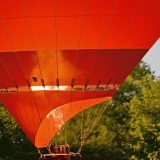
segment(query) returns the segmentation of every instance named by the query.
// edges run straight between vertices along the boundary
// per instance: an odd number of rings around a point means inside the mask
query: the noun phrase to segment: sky
[[[142,60],[148,64],[150,65],[151,69],[151,71],[155,71],[155,76],[158,76],[156,77],[160,76],[160,37],[151,48],[146,54],[143,58]]]

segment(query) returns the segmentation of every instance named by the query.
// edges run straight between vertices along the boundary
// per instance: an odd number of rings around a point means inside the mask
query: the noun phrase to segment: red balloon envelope
[[[21,0],[12,1],[8,0],[0,0],[0,83],[0,99],[16,120],[34,145],[38,148],[46,147],[57,131],[73,116],[79,112],[93,105],[112,98],[116,94],[117,90],[123,82],[127,76],[160,36],[160,1],[156,1],[150,0],[146,1],[134,0],[127,1],[85,0]]]

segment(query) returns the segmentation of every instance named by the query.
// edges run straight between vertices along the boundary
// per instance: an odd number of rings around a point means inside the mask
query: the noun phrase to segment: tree
[[[106,110],[101,119],[88,138],[82,150],[82,156],[87,160],[95,159],[98,160],[107,159],[114,160],[112,159],[118,160],[117,159],[121,160],[136,159],[151,159],[150,157],[158,156],[157,150],[146,152],[149,143],[146,143],[146,139],[151,142],[151,139],[155,136],[147,132],[143,132],[146,123],[139,124],[141,121],[142,115],[139,111],[139,108],[141,108],[141,101],[139,105],[140,106],[134,105],[134,113],[133,110],[133,104],[135,96],[140,99],[144,96],[143,88],[145,83],[147,87],[148,82],[149,83],[145,77],[149,76],[153,81],[155,78],[148,65],[143,62],[141,62],[135,69],[127,78],[116,95],[108,106]],[[77,115],[68,122],[72,128],[70,135],[72,134],[72,137],[75,137],[72,143],[72,149],[76,151],[80,143],[80,132],[81,114]],[[148,117],[144,117],[142,121],[149,123]],[[88,116],[90,109],[83,112],[85,118],[85,112]],[[97,106],[92,108],[93,116],[95,111]],[[62,133],[59,133],[59,135],[64,135],[63,132],[64,130],[62,128]],[[149,137],[147,139],[143,137]]]
[[[141,88],[142,96],[138,97],[135,95],[131,101],[130,106],[130,113],[132,114],[132,118],[130,122],[133,132],[137,132],[139,134],[136,134],[137,138],[139,138],[139,144],[142,155],[147,159],[155,159],[157,160],[160,156],[160,116],[159,118],[160,110],[160,92],[159,94],[160,88],[160,79],[158,78],[154,78],[149,75],[148,75],[144,77],[143,78],[140,84]],[[138,158],[142,158],[140,154]]]
[[[127,78],[120,88],[115,97],[107,104],[107,108],[99,121],[93,130],[88,136],[84,145],[82,148],[82,158],[86,160],[94,160],[92,159],[101,160],[137,160],[149,160],[154,159],[158,160],[160,156],[160,117],[159,119],[160,111],[160,79],[155,77],[153,72],[151,72],[150,67],[142,61]],[[0,155],[4,159],[36,159],[37,153],[34,148],[25,136],[24,134],[2,105],[0,105],[0,142],[3,143],[5,142],[5,146],[1,146],[0,150],[4,153]],[[85,134],[89,128],[91,122],[94,122],[95,115],[103,103],[82,112],[75,116],[70,120],[66,124],[53,140],[53,146],[56,142],[61,144],[65,143],[64,135],[67,134],[67,141],[71,146],[71,151],[77,151],[80,145],[81,137],[81,124],[83,124],[83,134]],[[83,123],[81,120],[82,114],[84,118]],[[33,153],[32,155],[28,155],[28,153]]]

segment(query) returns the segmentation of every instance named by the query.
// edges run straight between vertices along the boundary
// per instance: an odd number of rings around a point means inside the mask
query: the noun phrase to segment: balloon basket
[[[72,156],[78,158],[76,159],[80,159],[81,157],[81,156],[80,152],[74,153],[75,152],[70,152],[70,150],[69,145],[57,145],[53,147],[53,152],[50,151],[50,149],[49,149],[49,153],[45,154],[43,154],[39,152],[41,151],[38,149],[39,154],[40,153],[40,157],[39,160],[43,159],[47,158],[45,159],[49,158],[56,159],[54,160],[58,159],[58,160],[62,158],[62,159],[65,158],[67,160],[69,159],[70,160],[71,155]]]

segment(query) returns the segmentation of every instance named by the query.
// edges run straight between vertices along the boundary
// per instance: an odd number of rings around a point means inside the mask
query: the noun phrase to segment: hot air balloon
[[[13,116],[33,144],[38,148],[47,147],[52,138],[69,119],[76,114],[89,107],[112,98],[128,75],[160,36],[160,1],[152,0],[147,1],[143,0],[118,1],[110,0],[48,0],[0,0],[0,82],[0,99],[5,106]]]

